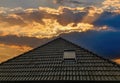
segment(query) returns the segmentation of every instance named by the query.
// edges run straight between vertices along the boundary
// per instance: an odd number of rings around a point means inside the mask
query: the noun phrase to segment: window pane
[[[76,55],[75,57],[75,51],[64,51],[64,55],[63,58],[66,59],[75,59]]]

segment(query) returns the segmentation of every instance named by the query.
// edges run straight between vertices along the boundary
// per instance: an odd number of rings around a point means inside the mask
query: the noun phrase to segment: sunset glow
[[[32,49],[31,47],[25,46],[9,45],[1,44],[0,45],[0,63],[14,57],[20,55],[20,54]]]

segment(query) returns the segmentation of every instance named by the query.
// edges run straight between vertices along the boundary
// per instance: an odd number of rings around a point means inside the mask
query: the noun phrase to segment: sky
[[[62,36],[63,37],[87,49],[105,58],[113,60],[115,59],[116,62],[120,62],[120,43],[119,45],[120,39],[120,24],[119,26],[120,20],[120,0],[0,0],[0,62],[2,62],[19,55],[23,53],[33,49],[50,40],[56,37]]]

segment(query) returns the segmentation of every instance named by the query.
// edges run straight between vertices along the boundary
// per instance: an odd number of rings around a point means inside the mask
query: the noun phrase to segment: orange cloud
[[[109,10],[107,11],[113,12],[120,13],[120,0],[106,0],[102,3],[103,5],[103,7],[101,7],[105,10]]]
[[[102,3],[104,6],[105,7],[110,7],[108,6],[116,7],[120,8],[120,0],[106,0]]]
[[[97,16],[95,17],[96,14],[101,14],[100,9],[94,8],[96,7],[82,8],[83,7],[73,8],[60,6],[58,9],[54,9],[45,7],[39,7],[38,9],[34,9],[32,8],[22,10],[23,9],[21,8],[11,9],[14,12],[13,13],[6,13],[6,15],[2,14],[0,14],[0,36],[12,35],[23,36],[31,37],[42,38],[49,38],[60,35],[62,33],[79,32],[84,32],[89,30],[105,30],[105,28],[103,27],[104,29],[101,29],[101,27],[95,27],[92,23],[97,17]],[[20,10],[20,9],[23,11],[15,14],[14,11]],[[95,18],[92,20],[87,20],[90,18]],[[106,29],[108,29],[107,27]]]
[[[112,60],[118,64],[120,64],[120,59],[114,59],[115,60]]]
[[[27,51],[33,49],[30,47],[26,46],[22,46],[12,45],[0,44],[0,63],[14,57],[19,55]]]

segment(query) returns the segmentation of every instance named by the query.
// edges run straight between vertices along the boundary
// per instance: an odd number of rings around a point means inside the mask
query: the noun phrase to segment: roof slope
[[[0,80],[3,81],[13,81],[36,80],[120,80],[120,66],[108,60],[98,56],[97,55],[70,42],[62,38],[58,38],[54,40],[35,49],[21,55],[5,62],[0,65]],[[63,53],[65,49],[70,49],[75,50],[76,53],[77,63],[71,62],[72,61],[66,62],[62,62],[63,58]]]

